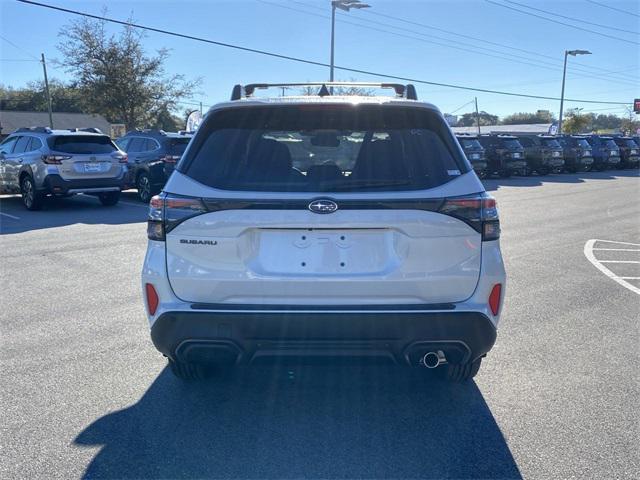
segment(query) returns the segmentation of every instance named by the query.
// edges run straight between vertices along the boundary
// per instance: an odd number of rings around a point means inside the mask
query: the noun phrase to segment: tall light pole
[[[330,63],[330,82],[334,82],[334,57],[335,35],[335,16],[337,8],[348,12],[352,8],[358,9],[367,8],[371,6],[358,0],[332,0],[331,5],[332,5],[331,28],[331,40]]]
[[[563,108],[564,97],[565,85],[566,74],[567,60],[568,55],[576,56],[579,55],[588,55],[592,52],[585,50],[565,50],[564,59],[564,63],[562,85],[561,97],[559,118],[558,125],[558,134],[562,134]]]

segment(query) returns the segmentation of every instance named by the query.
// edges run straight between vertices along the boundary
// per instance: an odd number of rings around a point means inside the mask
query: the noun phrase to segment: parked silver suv
[[[44,127],[20,128],[11,134],[0,145],[0,193],[20,193],[26,208],[30,210],[41,209],[46,195],[70,195],[81,193],[97,195],[101,203],[106,206],[114,205],[118,202],[127,170],[127,155],[116,146],[108,136],[95,129],[52,130]]]

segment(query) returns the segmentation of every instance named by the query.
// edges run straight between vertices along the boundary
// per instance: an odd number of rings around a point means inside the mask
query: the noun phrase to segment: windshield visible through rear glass
[[[168,154],[177,156],[181,156],[184,152],[191,138],[185,138],[183,139],[177,139],[169,141],[168,146]]]
[[[545,139],[543,142],[545,147],[552,149],[559,149],[562,147],[561,146],[557,140],[553,139]]]
[[[472,139],[460,139],[461,146],[465,149],[482,149],[482,147],[480,144],[478,140]]]
[[[194,137],[194,144],[180,169],[189,176],[204,184],[217,188],[234,190],[335,192],[426,189],[441,185],[466,172],[468,167],[455,145],[455,139],[437,113],[425,109],[371,105],[304,105],[239,108],[221,111],[209,118]]]
[[[64,136],[54,137],[50,146],[53,150],[64,153],[79,154],[97,154],[110,153],[116,151],[117,149],[109,137],[105,136],[76,135],[66,135]]]
[[[515,149],[522,149],[522,147],[519,141],[514,139],[505,139],[501,141],[502,145],[502,148]]]

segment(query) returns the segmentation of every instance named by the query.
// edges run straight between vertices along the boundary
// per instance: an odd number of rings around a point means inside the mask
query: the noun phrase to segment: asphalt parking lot
[[[619,171],[485,181],[488,190],[498,198],[503,231],[502,244],[508,275],[507,297],[497,343],[474,382],[450,385],[425,377],[424,372],[393,368],[259,367],[196,385],[186,385],[173,378],[149,340],[139,284],[139,273],[146,245],[145,226],[146,208],[129,192],[116,207],[102,207],[96,199],[82,196],[52,201],[40,213],[23,210],[18,197],[0,196],[0,267],[1,398],[0,478],[202,478],[640,478],[638,399],[640,395],[639,357],[640,269],[640,179],[636,171]]]

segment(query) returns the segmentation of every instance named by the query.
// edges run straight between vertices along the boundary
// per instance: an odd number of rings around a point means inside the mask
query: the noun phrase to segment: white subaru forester
[[[331,95],[343,84],[317,84],[318,95],[269,98],[254,97],[255,90],[270,87],[300,87],[296,84],[276,85],[256,84],[234,87],[231,101],[215,105],[208,113],[161,194],[151,200],[148,227],[148,248],[141,277],[152,340],[178,378],[201,379],[215,367],[277,361],[336,361],[383,362],[436,369],[452,381],[472,378],[494,343],[505,290],[505,274],[499,243],[500,228],[495,200],[487,194],[437,107],[418,101],[413,85],[375,84],[367,87],[394,88],[396,97]]]

